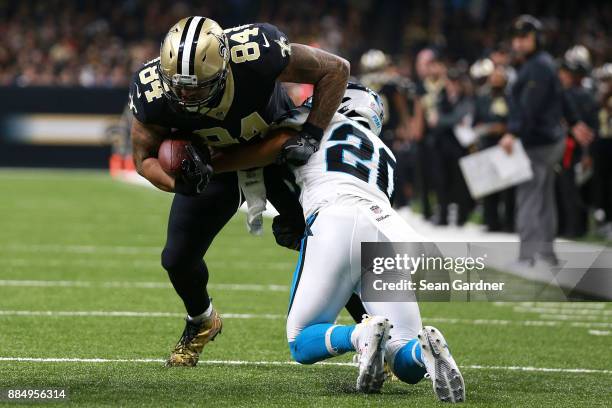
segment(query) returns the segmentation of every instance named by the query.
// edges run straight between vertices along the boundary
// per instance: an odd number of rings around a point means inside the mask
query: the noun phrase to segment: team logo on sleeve
[[[130,92],[129,95],[129,108],[134,112],[132,113],[137,114],[138,112],[136,107],[133,101],[133,92]],[[136,84],[136,88],[138,91],[138,88]]]
[[[283,57],[288,57],[286,56],[291,55],[291,45],[290,45],[285,37],[280,37],[280,39],[275,41],[279,46]]]

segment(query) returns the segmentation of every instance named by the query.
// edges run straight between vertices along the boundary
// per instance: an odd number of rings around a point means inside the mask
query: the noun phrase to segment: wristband
[[[320,142],[323,137],[324,131],[320,128],[308,122],[305,122],[302,126],[302,130]]]

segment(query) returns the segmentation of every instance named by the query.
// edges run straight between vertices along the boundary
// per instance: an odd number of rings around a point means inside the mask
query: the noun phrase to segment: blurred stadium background
[[[476,202],[470,198],[457,166],[460,157],[491,145],[492,138],[466,146],[452,146],[451,153],[438,142],[445,130],[440,128],[440,113],[449,117],[463,107],[440,96],[442,89],[452,87],[473,111],[495,86],[507,86],[516,74],[508,38],[509,23],[522,12],[537,15],[543,22],[546,48],[559,60],[559,67],[572,66],[561,81],[569,88],[577,83],[591,94],[593,107],[585,110],[583,119],[597,135],[587,152],[569,145],[558,169],[559,234],[571,238],[612,239],[612,174],[607,159],[612,153],[612,45],[610,38],[612,6],[609,2],[443,0],[416,2],[358,0],[293,2],[233,0],[223,2],[201,1],[49,1],[27,0],[23,1],[0,1],[0,88],[0,166],[103,168],[109,166],[114,177],[133,173],[128,132],[131,113],[126,109],[127,89],[131,74],[144,62],[156,57],[160,41],[168,27],[183,16],[199,14],[212,17],[227,27],[254,21],[269,21],[285,31],[291,41],[314,45],[345,57],[352,63],[352,74],[385,96],[389,109],[383,137],[398,155],[400,187],[396,206],[410,206],[434,224],[463,224],[468,220],[485,223],[489,230],[513,231],[513,190]],[[296,104],[304,100],[311,90],[308,86],[287,85]],[[459,187],[446,191],[448,181]]]

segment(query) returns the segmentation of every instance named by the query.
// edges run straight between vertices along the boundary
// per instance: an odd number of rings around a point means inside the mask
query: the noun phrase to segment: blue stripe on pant
[[[303,265],[306,252],[307,243],[308,235],[311,234],[310,229],[316,218],[319,213],[315,213],[307,218],[306,222],[306,226],[304,236],[301,241],[300,251],[297,265],[295,270],[293,276],[290,293],[290,297],[288,311],[289,312],[293,303],[294,296],[298,286],[301,274],[303,269]]]
[[[289,343],[291,354],[294,360],[302,364],[312,364],[318,361],[353,350],[355,350],[351,342],[351,335],[355,326],[341,326],[330,323],[319,323],[304,328],[293,341]],[[308,240],[308,236],[314,235],[310,229],[317,216],[317,212],[306,219],[306,227],[304,236],[301,243],[300,253],[298,261],[294,274],[292,282],[288,314],[290,313],[300,280],[304,265]]]

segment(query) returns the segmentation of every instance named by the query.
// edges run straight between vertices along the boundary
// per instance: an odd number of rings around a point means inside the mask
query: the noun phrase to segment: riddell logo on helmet
[[[372,118],[376,126],[379,128],[382,126],[379,118],[377,115],[373,115]]]

